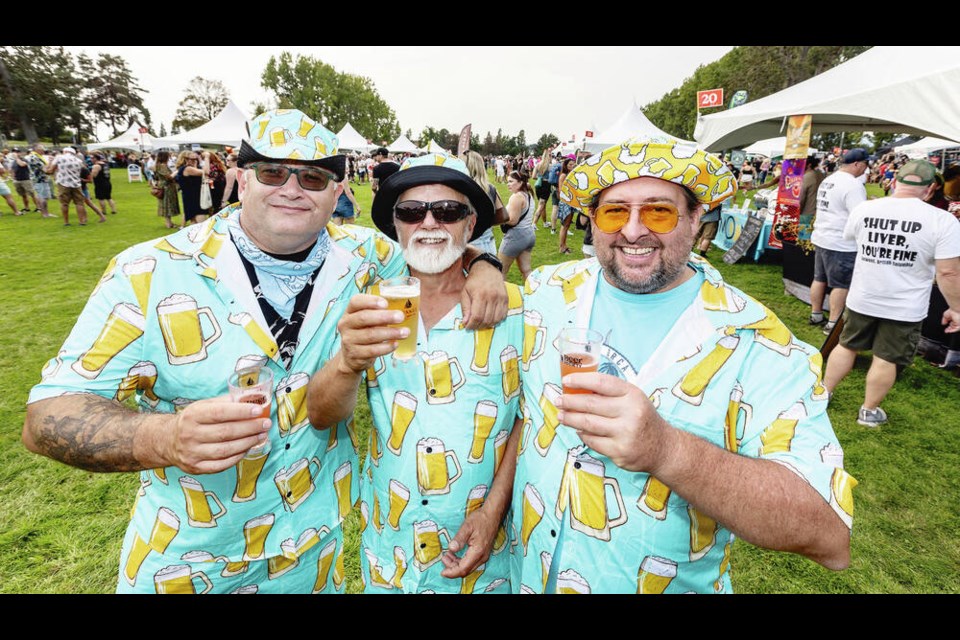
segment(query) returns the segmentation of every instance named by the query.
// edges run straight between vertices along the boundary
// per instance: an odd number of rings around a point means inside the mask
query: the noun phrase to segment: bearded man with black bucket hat
[[[339,326],[340,350],[311,381],[308,402],[312,424],[333,426],[351,418],[359,385],[364,380],[373,423],[366,467],[371,474],[361,479],[361,569],[367,593],[435,592],[472,593],[509,592],[509,536],[503,520],[509,501],[514,469],[519,395],[519,359],[522,347],[523,311],[519,286],[504,284],[510,303],[507,318],[491,330],[465,331],[458,299],[465,280],[461,257],[468,243],[489,228],[493,219],[493,203],[457,157],[429,154],[405,161],[398,171],[384,180],[372,206],[372,219],[383,233],[399,242],[414,281],[403,286],[419,285],[419,309],[412,307],[414,330],[398,327],[405,314],[387,308],[388,282],[382,281],[378,291],[353,296]],[[411,353],[399,345],[406,339],[417,343]]]

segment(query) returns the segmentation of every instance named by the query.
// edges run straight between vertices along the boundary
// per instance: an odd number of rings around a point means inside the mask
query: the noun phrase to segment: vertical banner
[[[459,137],[457,156],[461,156],[469,149],[470,143],[472,123],[466,125],[461,131]]]
[[[809,147],[812,119],[811,115],[789,116],[787,131],[785,150],[781,172],[773,223],[768,241],[768,246],[782,249],[782,241],[795,242],[797,238],[797,229],[799,221],[799,200],[803,175]]]
[[[737,90],[733,95],[729,108],[732,109],[743,104],[747,102],[748,96],[748,92],[745,90]]]

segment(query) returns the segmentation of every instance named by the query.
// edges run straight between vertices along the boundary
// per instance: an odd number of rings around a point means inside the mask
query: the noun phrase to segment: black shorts
[[[537,197],[541,200],[545,200],[550,196],[551,190],[551,185],[546,182],[541,182],[540,186],[535,188],[535,193]]]
[[[112,198],[112,183],[108,183],[100,185],[94,183],[95,199],[100,200],[108,200]]]

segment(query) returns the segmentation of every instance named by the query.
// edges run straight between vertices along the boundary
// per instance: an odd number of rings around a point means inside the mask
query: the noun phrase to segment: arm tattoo
[[[134,443],[139,429],[144,421],[144,416],[124,408],[112,400],[91,394],[77,394],[58,398],[58,405],[39,420],[35,433],[36,442],[45,455],[72,466],[95,472],[111,472],[140,470],[145,467],[134,457]],[[69,401],[69,411],[66,405]]]

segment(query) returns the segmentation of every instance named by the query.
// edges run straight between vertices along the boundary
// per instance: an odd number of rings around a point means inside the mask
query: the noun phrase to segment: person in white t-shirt
[[[829,320],[824,326],[824,334],[830,333],[844,308],[856,257],[856,244],[843,238],[843,230],[853,208],[866,200],[865,186],[858,179],[867,169],[868,156],[864,149],[856,148],[843,155],[843,166],[836,172],[824,179],[820,185],[817,197],[817,209],[811,241],[816,246],[814,277],[810,288],[811,308],[810,324],[823,324],[823,303],[828,285],[832,289],[829,300],[830,312]]]
[[[867,375],[865,397],[857,419],[859,424],[874,427],[887,422],[887,415],[879,406],[895,383],[898,368],[912,363],[920,337],[922,323],[926,316],[934,277],[949,307],[942,319],[948,333],[960,332],[960,222],[948,212],[923,202],[936,188],[936,167],[925,160],[912,160],[903,165],[897,175],[897,188],[892,196],[859,204],[852,212],[844,230],[844,237],[856,243],[856,263],[844,314],[844,325],[838,344],[829,357],[823,383],[830,394],[851,369],[859,351],[872,350],[873,360]]]

